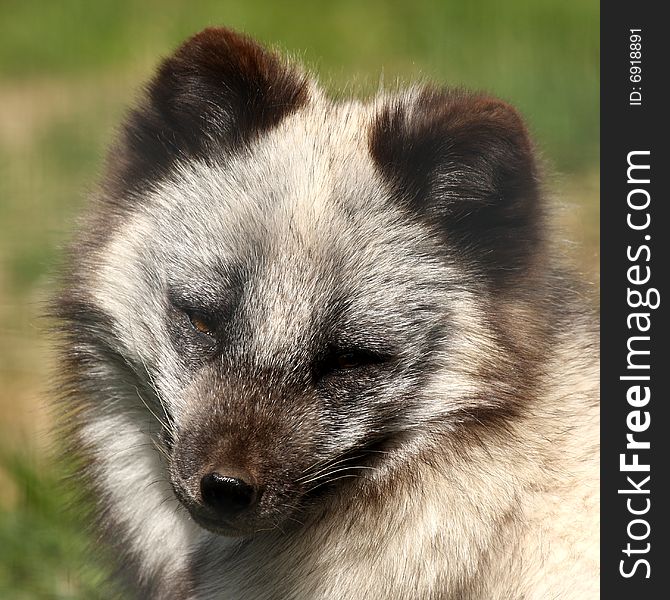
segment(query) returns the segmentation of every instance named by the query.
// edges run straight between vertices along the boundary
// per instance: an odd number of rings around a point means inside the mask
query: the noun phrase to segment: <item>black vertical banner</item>
[[[670,419],[668,330],[663,317],[670,300],[667,282],[670,265],[670,233],[667,213],[670,160],[667,147],[670,130],[667,87],[670,82],[670,26],[661,13],[663,2],[605,2],[601,4],[601,328],[601,401],[602,431],[601,540],[602,598],[660,599],[670,597],[670,533],[668,526],[670,507]]]

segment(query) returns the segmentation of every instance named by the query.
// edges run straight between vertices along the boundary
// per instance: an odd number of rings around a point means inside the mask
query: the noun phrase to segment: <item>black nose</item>
[[[218,512],[221,516],[232,517],[253,506],[259,498],[259,492],[257,487],[238,477],[234,477],[214,472],[202,477],[200,484],[202,500],[208,507]]]

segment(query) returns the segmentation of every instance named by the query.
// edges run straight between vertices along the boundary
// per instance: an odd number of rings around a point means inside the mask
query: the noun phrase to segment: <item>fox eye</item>
[[[373,365],[377,365],[388,361],[389,357],[375,352],[364,350],[347,350],[332,353],[326,362],[325,367],[325,372],[352,370]]]
[[[334,360],[335,366],[339,369],[350,369],[358,367],[368,363],[369,362],[369,358],[367,354],[360,352],[355,352],[347,352],[336,355]]]
[[[195,311],[193,312],[188,312],[187,314],[191,325],[197,332],[211,336],[213,336],[215,330],[215,326],[211,319],[199,312]]]

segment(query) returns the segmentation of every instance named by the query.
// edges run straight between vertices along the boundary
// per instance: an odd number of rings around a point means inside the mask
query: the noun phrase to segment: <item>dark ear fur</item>
[[[539,248],[541,217],[536,167],[530,140],[521,118],[511,106],[495,98],[458,91],[440,91],[424,89],[411,101],[397,100],[386,105],[378,114],[370,132],[370,153],[385,178],[391,182],[399,200],[413,212],[440,230],[447,240],[456,244],[489,275],[494,283],[502,285],[524,271]]]
[[[120,144],[111,157],[111,184],[122,193],[138,189],[165,175],[176,158],[208,158],[237,148],[248,140],[279,123],[284,117],[308,101],[307,78],[275,54],[265,49],[245,35],[223,28],[208,28],[188,40],[170,57],[165,60],[148,86],[144,102],[131,113],[125,124]]]

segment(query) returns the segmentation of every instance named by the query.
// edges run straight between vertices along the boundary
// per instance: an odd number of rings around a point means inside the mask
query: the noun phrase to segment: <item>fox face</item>
[[[142,104],[129,115],[80,245],[67,294],[61,304],[81,374],[108,381],[108,398],[89,398],[86,409],[151,413],[150,433],[175,496],[200,526],[219,535],[242,536],[303,521],[330,495],[378,484],[418,443],[430,444],[435,430],[455,430],[515,409],[529,381],[519,373],[537,351],[524,344],[523,331],[532,326],[532,313],[524,312],[522,322],[507,319],[509,301],[539,262],[542,252],[537,169],[525,127],[511,106],[484,95],[420,87],[368,101],[331,102],[305,74],[246,37],[224,29],[209,29],[191,39],[162,64]]]

